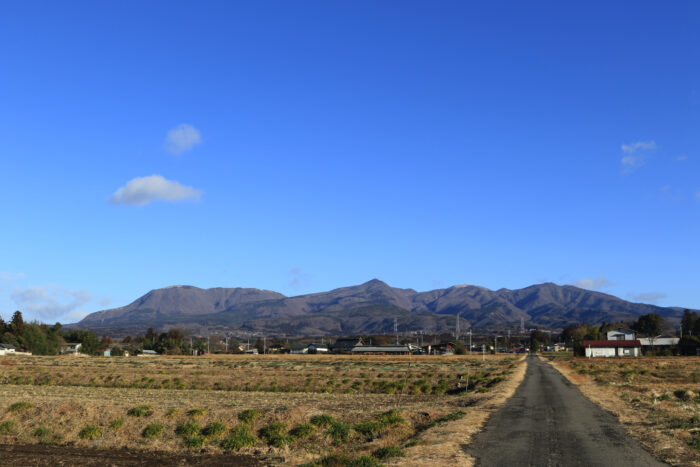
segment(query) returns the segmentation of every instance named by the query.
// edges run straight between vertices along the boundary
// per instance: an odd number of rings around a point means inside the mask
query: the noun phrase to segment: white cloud
[[[573,285],[578,287],[591,290],[598,290],[606,288],[611,286],[612,284],[608,279],[603,276],[600,276],[594,279],[588,278],[584,278],[577,281]]]
[[[629,154],[633,154],[639,152],[655,150],[657,147],[656,142],[652,140],[647,142],[641,141],[636,142],[627,144],[622,144],[621,148],[623,153]]]
[[[688,156],[686,154],[682,154],[676,157],[676,161],[683,162],[688,160]]]
[[[628,294],[628,298],[634,301],[639,302],[655,304],[659,301],[667,297],[667,294],[660,292],[645,292],[647,293],[633,294]]]
[[[620,161],[623,173],[629,173],[646,164],[648,153],[655,150],[657,147],[656,143],[652,140],[647,142],[641,141],[621,145],[622,154],[624,154]]]
[[[201,134],[194,126],[187,124],[181,124],[176,127],[168,131],[165,141],[165,146],[167,150],[173,154],[177,155],[190,150],[196,145],[201,143]]]
[[[92,300],[91,296],[87,291],[66,289],[53,285],[48,286],[30,287],[24,289],[17,289],[12,293],[11,297],[20,310],[41,319],[51,320],[60,318],[66,315],[71,315],[75,313],[77,309]]]
[[[203,192],[194,188],[182,185],[176,181],[168,180],[158,174],[145,177],[138,177],[131,180],[124,186],[118,189],[112,196],[110,201],[115,204],[137,205],[142,206],[158,200],[162,201],[175,202],[191,200],[199,200]]]

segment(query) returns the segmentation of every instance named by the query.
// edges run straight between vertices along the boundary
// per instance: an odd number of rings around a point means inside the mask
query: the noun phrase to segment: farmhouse
[[[336,340],[332,347],[333,353],[346,353],[351,352],[354,347],[365,345],[363,341],[360,337],[355,337],[353,338],[340,338]]]
[[[625,356],[636,357],[641,356],[641,344],[639,340],[619,339],[621,340],[584,340],[583,345],[585,349],[585,357],[621,357]]]

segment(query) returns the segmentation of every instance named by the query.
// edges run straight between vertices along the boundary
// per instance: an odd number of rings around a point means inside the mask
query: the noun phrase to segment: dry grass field
[[[122,448],[205,454],[232,453],[248,454],[268,464],[354,465],[405,464],[417,465],[423,446],[434,458],[459,456],[464,447],[449,438],[449,431],[477,428],[507,397],[524,373],[522,358],[489,355],[484,363],[478,356],[367,357],[312,355],[237,356],[129,358],[79,357],[5,357],[0,364],[0,443],[66,445],[104,449]]]
[[[673,465],[700,465],[700,357],[607,358],[592,359],[567,357],[563,358],[550,358],[551,363],[558,369],[588,397],[603,408],[615,414],[624,423],[631,435],[637,438],[653,453]]]

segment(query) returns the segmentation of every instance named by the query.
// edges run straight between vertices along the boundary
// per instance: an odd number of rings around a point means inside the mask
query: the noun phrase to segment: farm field
[[[631,434],[642,442],[651,452],[673,465],[700,465],[700,357],[599,358],[589,359],[578,357],[550,357],[550,362],[570,380],[577,385],[585,395],[602,407],[618,416]]]
[[[115,450],[121,448],[193,455],[243,455],[266,464],[317,465],[347,465],[414,464],[427,453],[435,458],[461,457],[466,431],[474,431],[511,391],[525,372],[522,358],[490,355],[483,362],[481,356],[411,357],[303,355],[231,356],[136,358],[132,357],[8,357],[0,360],[0,444],[36,444]],[[449,432],[459,430],[460,444],[450,439]]]

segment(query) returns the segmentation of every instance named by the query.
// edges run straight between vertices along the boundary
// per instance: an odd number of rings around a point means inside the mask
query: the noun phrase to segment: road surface
[[[601,409],[590,401],[555,369],[534,355],[528,357],[528,366],[524,380],[506,405],[489,419],[484,430],[475,437],[469,451],[477,460],[476,466],[624,466],[637,467],[666,465],[656,460],[642,448],[638,442],[629,436],[615,417]]]

